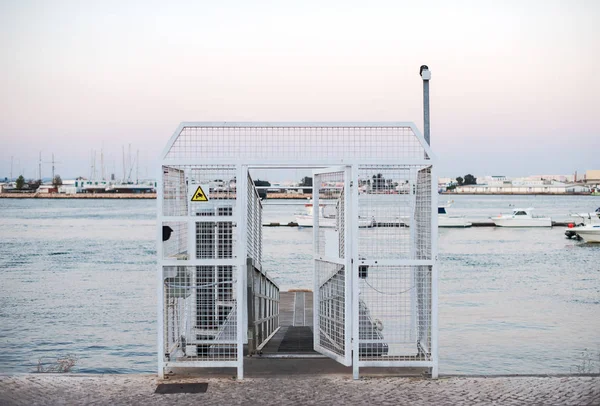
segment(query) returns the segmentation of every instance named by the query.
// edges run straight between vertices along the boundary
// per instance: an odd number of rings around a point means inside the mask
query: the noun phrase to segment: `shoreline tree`
[[[61,178],[60,175],[57,174],[54,178],[52,182],[53,186],[54,187],[56,188],[62,185],[63,183]]]
[[[15,183],[15,185],[17,190],[21,190],[23,187],[25,183],[25,180],[23,176],[21,174],[17,179]]]
[[[469,174],[466,174],[464,178],[464,185],[473,185],[477,184],[476,180],[477,180],[473,175]]]

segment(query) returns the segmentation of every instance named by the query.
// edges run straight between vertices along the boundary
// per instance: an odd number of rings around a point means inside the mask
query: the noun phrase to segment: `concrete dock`
[[[302,376],[280,375],[247,379],[240,381],[229,378],[180,379],[176,383],[204,383],[206,391],[202,393],[156,394],[155,390],[160,382],[153,375],[51,375],[33,374],[10,376],[0,376],[0,404],[8,406],[27,405],[162,405],[168,404],[185,405],[350,405],[525,405],[600,405],[600,376],[514,377],[446,377],[436,380],[391,377],[371,378],[355,381],[348,377],[329,374],[317,374]]]

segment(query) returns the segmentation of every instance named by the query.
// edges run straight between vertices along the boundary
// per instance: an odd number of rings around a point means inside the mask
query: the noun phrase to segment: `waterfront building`
[[[584,181],[586,184],[595,185],[600,185],[600,170],[587,170],[584,177]]]
[[[539,184],[538,182],[530,183],[505,181],[501,184],[475,185],[456,186],[455,193],[461,194],[590,194],[590,188],[584,185],[574,184],[566,184],[558,182],[550,182]]]

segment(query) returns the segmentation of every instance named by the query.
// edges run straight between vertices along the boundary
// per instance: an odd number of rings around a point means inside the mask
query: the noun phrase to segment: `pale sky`
[[[0,0],[0,179],[9,176],[11,156],[15,157],[13,173],[36,178],[39,152],[47,163],[55,153],[56,171],[64,178],[90,175],[90,150],[104,150],[107,171],[122,173],[121,146],[140,151],[140,175],[157,173],[158,156],[180,121],[414,121],[422,131],[422,82],[418,74],[420,64],[431,68],[431,145],[440,159],[440,176],[570,174],[600,167],[600,1],[349,1],[95,1],[52,1]],[[44,163],[42,175],[50,177],[50,164]]]

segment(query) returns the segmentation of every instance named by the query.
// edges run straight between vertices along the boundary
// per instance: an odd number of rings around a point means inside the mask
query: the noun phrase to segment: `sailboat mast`
[[[123,174],[122,183],[125,183],[126,179],[126,171],[125,156],[125,152],[124,145],[122,145],[122,152],[123,170]]]
[[[128,168],[127,183],[131,182],[131,172],[132,168],[131,155],[131,144],[129,144],[128,147],[128,159],[127,164],[128,162]]]
[[[103,149],[101,149],[101,175],[102,181],[105,181],[105,173],[104,162]]]

